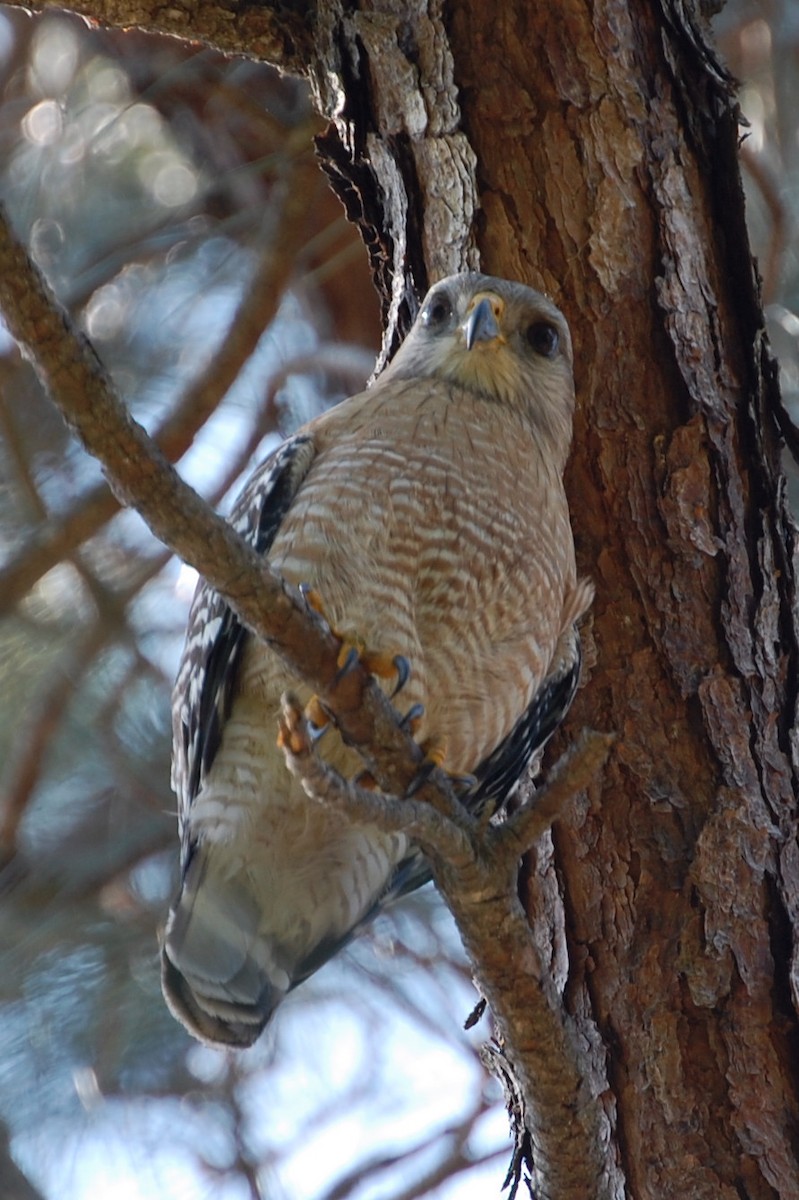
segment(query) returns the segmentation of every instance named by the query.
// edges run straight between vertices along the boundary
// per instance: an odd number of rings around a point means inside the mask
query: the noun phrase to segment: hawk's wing
[[[581,665],[580,639],[576,627],[572,626],[563,636],[551,671],[510,733],[479,765],[473,774],[476,782],[459,797],[465,808],[477,815],[487,807],[493,809],[502,808],[524,776],[535,756],[540,753],[565,717],[578,687]],[[399,863],[377,908],[381,908],[428,882],[431,876],[427,860],[418,848]]]
[[[172,784],[178,798],[181,823],[213,763],[229,713],[241,654],[248,631],[222,597],[204,582],[199,583],[190,611],[186,641],[173,693],[173,746]],[[283,443],[262,465],[249,482],[230,516],[234,528],[261,553],[267,555],[282,521],[315,456],[314,442],[310,436],[296,436]],[[183,845],[184,857],[189,848]]]
[[[484,807],[502,805],[515,787],[522,779],[533,758],[541,751],[564,719],[573,700],[579,681],[581,662],[580,640],[576,628],[572,627],[562,639],[565,643],[551,670],[528,707],[510,733],[496,749],[482,761],[474,773],[478,785],[464,797],[464,803],[472,812],[481,812]]]

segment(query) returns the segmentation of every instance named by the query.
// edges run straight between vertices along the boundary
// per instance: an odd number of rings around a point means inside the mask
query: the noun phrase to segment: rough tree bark
[[[366,242],[387,258],[395,303],[444,270],[471,264],[475,236],[483,269],[542,285],[566,309],[575,335],[579,408],[569,493],[582,567],[599,586],[592,631],[596,659],[571,721],[617,730],[622,738],[598,800],[555,834],[555,847],[525,872],[528,910],[542,949],[551,941],[553,970],[567,1008],[608,1067],[606,1104],[627,1195],[641,1198],[797,1197],[797,995],[796,692],[797,666],[793,525],[786,511],[779,465],[781,410],[749,253],[737,159],[737,114],[731,82],[714,58],[691,5],[620,0],[490,6],[461,0],[449,5],[362,5],[356,13],[327,12],[316,40],[322,101],[337,120],[324,148],[349,186],[344,197],[383,238]],[[479,208],[470,187],[475,163]]]
[[[330,0],[299,27],[260,7],[271,53],[296,70],[302,59],[331,128],[319,145],[325,168],[364,234],[386,302],[387,350],[407,324],[429,280],[467,265],[526,280],[550,292],[571,320],[575,340],[579,407],[569,487],[582,570],[597,583],[588,684],[577,700],[569,731],[588,723],[621,735],[610,766],[583,807],[541,846],[522,878],[536,944],[567,1018],[583,1041],[591,1088],[608,1118],[603,1182],[551,1185],[546,1161],[533,1164],[539,1197],[629,1196],[639,1200],[788,1200],[799,1196],[797,1055],[799,872],[796,832],[797,741],[795,733],[797,662],[793,528],[786,511],[779,469],[781,411],[748,250],[738,169],[736,110],[730,82],[712,55],[689,0],[564,0],[559,5],[450,0],[362,0],[358,7]],[[234,3],[224,47],[263,54]],[[86,2],[82,8],[110,21],[131,19],[110,4]],[[157,27],[145,3],[134,19]],[[529,1096],[531,1133],[536,1144],[535,1096]]]

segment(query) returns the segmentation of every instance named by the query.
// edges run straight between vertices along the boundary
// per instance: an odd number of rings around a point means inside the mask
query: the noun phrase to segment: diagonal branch
[[[0,302],[11,334],[27,350],[40,377],[67,421],[88,451],[98,458],[118,500],[135,508],[158,537],[221,592],[247,626],[266,640],[336,713],[341,729],[357,747],[372,747],[379,753],[380,765],[367,758],[382,786],[392,793],[404,794],[417,773],[421,753],[411,737],[399,727],[395,713],[376,684],[360,664],[342,676],[337,665],[338,641],[317,616],[307,609],[296,590],[280,578],[258,554],[181,479],[165,456],[120,402],[104,369],[87,340],[70,329],[68,319],[4,218],[0,222]]]
[[[544,786],[537,789],[531,802],[512,815],[505,823],[486,829],[486,840],[497,859],[508,858],[515,865],[562,813],[575,795],[584,791],[599,777],[615,740],[615,736],[586,729],[548,773]]]
[[[63,415],[88,450],[98,457],[119,500],[135,506],[154,532],[223,594],[245,624],[274,648],[296,674],[321,695],[347,740],[359,749],[383,792],[403,797],[418,779],[421,751],[402,727],[387,699],[360,664],[342,674],[337,664],[339,641],[302,600],[180,477],[115,395],[104,370],[86,340],[75,336],[38,272],[4,220],[0,224],[0,302],[13,336],[35,356],[35,365]],[[484,837],[475,855],[471,836],[451,845],[452,855],[433,852],[431,864],[436,881],[453,913],[528,1103],[528,1118],[540,1195],[559,1200],[614,1200],[622,1194],[618,1171],[610,1154],[611,1124],[602,1099],[607,1083],[601,1046],[590,1044],[583,1026],[567,1011],[546,957],[536,943],[516,894],[516,856],[501,839],[497,849]],[[456,801],[440,772],[434,772],[414,793],[415,802],[429,801],[447,821]]]

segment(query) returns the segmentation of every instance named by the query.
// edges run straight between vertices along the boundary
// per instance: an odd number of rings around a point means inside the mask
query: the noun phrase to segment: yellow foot
[[[443,766],[446,759],[447,751],[447,742],[446,738],[434,734],[421,743],[421,748],[424,752],[425,757],[423,767],[427,766],[431,769]]]
[[[317,694],[313,694],[305,707],[304,712],[305,718],[309,725],[309,730],[313,740],[317,740],[329,727],[331,720],[330,715],[321,702]]]
[[[308,608],[315,612],[327,622],[327,618],[321,596],[319,592],[308,584],[302,582],[299,586],[299,590]]]
[[[400,724],[403,729],[415,738],[421,726],[425,711],[424,706],[420,703],[412,705],[401,720]]]
[[[287,693],[283,706],[283,710],[279,718],[278,725],[277,745],[282,749],[287,750],[294,755],[298,756],[307,754],[310,748],[310,744],[307,734],[307,728],[303,722],[303,713],[295,697]]]
[[[380,679],[397,679],[391,695],[392,700],[404,686],[410,676],[410,669],[407,659],[403,656],[381,651],[369,651],[361,640],[350,635],[344,636],[336,631],[336,635],[341,639],[341,645],[337,658],[339,674],[343,675],[354,666],[356,662],[360,662],[368,672]]]
[[[380,679],[397,679],[392,695],[392,699],[402,688],[410,676],[410,665],[404,656],[379,650],[370,650],[357,633],[344,632],[336,628],[327,615],[321,595],[316,589],[307,584],[301,584],[299,589],[308,608],[322,617],[334,635],[341,643],[337,658],[338,671],[343,674],[354,666],[356,662],[360,662],[368,672]],[[309,719],[318,724],[315,717],[309,713]]]

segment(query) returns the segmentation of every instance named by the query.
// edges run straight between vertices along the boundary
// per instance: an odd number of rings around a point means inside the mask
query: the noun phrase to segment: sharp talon
[[[317,695],[313,695],[305,706],[304,713],[308,738],[312,744],[318,742],[327,731],[331,723],[331,717],[325,709]]]
[[[345,644],[342,647],[338,657],[338,669],[333,681],[334,685],[340,681],[360,660],[360,656],[357,647]]]
[[[410,664],[407,658],[402,655],[395,655],[392,661],[397,677],[396,684],[389,698],[393,700],[406,684],[410,676]]]
[[[324,608],[320,594],[311,584],[305,582],[298,584],[298,589],[304,601],[307,608],[326,620]]]
[[[436,765],[431,760],[426,760],[420,764],[418,772],[408,787],[405,793],[405,798],[411,799],[429,779]]]
[[[424,714],[424,704],[418,703],[413,705],[403,717],[400,722],[401,727],[409,732],[413,735],[418,727]]]
[[[425,758],[419,767],[418,771],[405,793],[405,798],[411,798],[431,777],[434,771],[442,766],[444,755],[437,749],[435,753],[427,753]],[[451,776],[447,774],[448,779],[459,798],[477,784],[476,777],[469,775]],[[440,749],[445,749],[443,742]]]
[[[420,766],[417,773],[406,792],[407,797],[413,796],[430,778],[435,770],[442,768],[446,759],[447,749],[447,739],[438,735],[433,735],[420,744],[425,756]],[[468,791],[478,783],[473,775],[451,775],[447,774],[448,779],[456,792]]]
[[[300,589],[308,606],[323,617],[331,630],[341,643],[337,657],[338,672],[336,676],[336,682],[359,661],[365,670],[379,679],[396,679],[395,687],[391,694],[392,699],[406,684],[410,675],[410,664],[406,657],[398,654],[391,657],[383,651],[370,651],[356,632],[349,630],[344,631],[334,628],[330,623],[324,611],[319,594],[305,584]]]
[[[358,646],[362,663],[370,673],[381,679],[388,679],[397,676],[399,680],[396,691],[407,681],[410,672],[410,667],[405,657],[400,655],[390,656],[382,651],[371,651],[360,643],[356,637],[349,640]]]

